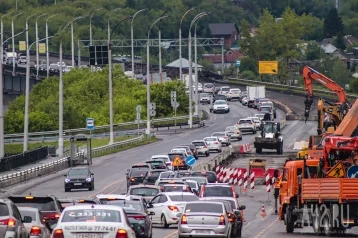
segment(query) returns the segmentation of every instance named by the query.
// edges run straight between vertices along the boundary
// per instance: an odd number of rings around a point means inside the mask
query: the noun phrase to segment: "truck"
[[[247,86],[246,89],[248,100],[254,100],[256,98],[265,98],[265,86]]]
[[[317,159],[290,160],[285,162],[282,175],[275,187],[279,189],[278,199],[280,204],[279,213],[279,220],[284,221],[287,233],[293,233],[296,228],[301,228],[308,225],[312,227],[315,234],[322,234],[330,236],[336,233],[344,233],[346,230],[358,225],[358,171],[357,167],[358,155],[358,138],[332,136],[325,144],[323,150],[323,158]]]
[[[262,153],[262,149],[267,149],[276,150],[278,155],[283,153],[283,136],[281,133],[280,126],[281,128],[280,122],[270,121],[262,121],[262,128],[260,136],[256,137],[255,138],[254,146],[256,150],[256,153]]]

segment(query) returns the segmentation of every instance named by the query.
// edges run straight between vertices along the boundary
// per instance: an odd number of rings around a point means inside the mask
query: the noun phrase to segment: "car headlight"
[[[86,180],[87,182],[91,182],[93,180],[91,178],[87,178]]]
[[[69,183],[71,180],[66,178],[65,181],[65,183]]]

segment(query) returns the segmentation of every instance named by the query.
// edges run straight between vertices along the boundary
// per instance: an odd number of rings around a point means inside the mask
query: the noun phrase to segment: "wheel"
[[[252,134],[256,134],[256,130],[253,130]]]
[[[293,233],[294,231],[294,225],[293,216],[292,212],[288,206],[286,209],[286,232],[289,233]]]
[[[167,223],[166,219],[164,215],[162,215],[161,218],[161,227],[164,228],[168,228],[169,226]]]
[[[262,154],[262,148],[256,148],[256,153],[260,154],[261,152]]]
[[[205,155],[207,157],[211,154],[208,152],[206,152]]]
[[[321,225],[320,221],[321,223],[321,217],[320,212],[318,206],[317,206],[314,213],[312,221],[313,225],[312,223],[313,229],[315,234],[322,234],[323,229],[322,229]]]
[[[278,155],[283,154],[283,143],[280,143],[278,146],[277,150],[277,154],[280,154]]]
[[[238,140],[241,141],[242,141],[243,138],[241,137],[240,136]]]
[[[70,192],[71,190],[72,189],[66,188],[65,187],[65,192]]]
[[[220,153],[223,151],[221,149],[217,151]]]
[[[326,212],[324,213],[322,221],[323,231],[326,236],[331,236],[333,232],[332,231],[331,213],[329,209],[326,209]]]

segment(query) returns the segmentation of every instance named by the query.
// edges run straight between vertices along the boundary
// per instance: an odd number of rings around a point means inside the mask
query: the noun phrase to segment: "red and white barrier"
[[[254,189],[255,181],[255,172],[251,172],[250,177],[250,189],[254,190],[252,189]]]
[[[230,185],[231,184],[236,184],[234,182],[235,178],[237,178],[238,169],[234,168],[233,171],[233,172],[229,180]]]
[[[240,178],[242,173],[241,170],[242,169],[236,169],[234,176],[233,184],[236,184],[234,185],[238,184],[239,178]]]
[[[251,151],[251,146],[248,142],[247,144],[240,145],[240,153],[246,153]]]
[[[241,187],[243,183],[243,176],[245,175],[242,174],[242,170],[239,170],[238,179],[238,186],[240,186]]]
[[[248,172],[246,171],[244,175],[244,190],[246,191],[248,184]]]
[[[269,193],[271,190],[271,183],[270,176],[268,173],[266,176],[266,191]]]

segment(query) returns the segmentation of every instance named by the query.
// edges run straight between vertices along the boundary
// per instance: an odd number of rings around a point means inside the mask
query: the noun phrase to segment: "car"
[[[186,182],[190,189],[192,193],[193,193],[198,196],[199,194],[200,185],[199,184],[196,180],[192,180],[189,176],[189,178],[184,177],[183,179],[186,179]],[[205,178],[200,178],[203,179]]]
[[[132,195],[141,196],[147,201],[149,201],[160,192],[160,187],[155,185],[132,185],[128,190],[127,195]]]
[[[203,85],[200,83],[198,83],[198,93],[204,92],[203,91]]]
[[[193,180],[195,180],[195,177],[198,177],[206,179],[208,182],[209,183],[216,183],[217,181],[217,176],[215,172],[211,171],[207,171],[203,170],[204,171],[187,171],[185,172],[179,171],[175,173],[174,177],[179,178],[194,177]],[[203,180],[198,180],[199,183],[202,183]]]
[[[43,222],[42,224],[43,218],[43,217],[39,210],[40,209],[29,207],[19,207],[18,209],[20,213],[21,217],[31,217],[31,222],[28,222],[24,223],[25,228],[26,228],[29,235],[30,235],[29,238],[46,238],[50,237],[51,233],[49,227],[47,227]],[[7,237],[9,236],[4,236]]]
[[[229,136],[227,132],[215,132],[210,136],[213,137],[217,137],[221,143],[222,144],[224,144],[228,146],[231,144],[231,141]]]
[[[27,57],[25,56],[20,56],[18,62],[16,63],[21,64],[26,64],[27,62]]]
[[[12,195],[7,198],[10,200],[18,207],[33,207],[39,209],[39,210],[43,216],[44,223],[45,223],[50,227],[55,224],[57,223],[62,211],[62,208],[59,201],[57,197],[52,195],[41,196],[25,195]]]
[[[132,195],[122,194],[98,194],[97,196],[96,194],[95,200],[99,202],[97,203],[100,204],[107,205],[110,201],[117,200],[124,200],[131,201],[131,200],[143,202],[144,206],[147,206],[147,203],[143,196]]]
[[[174,176],[175,172],[173,171],[164,171],[166,172],[161,172],[158,178],[159,179],[163,179],[172,178]]]
[[[243,140],[242,139],[242,134],[238,126],[236,125],[232,126],[230,126],[225,128],[225,132],[227,133],[231,140],[235,139],[239,141]]]
[[[211,93],[211,95],[214,91],[214,85],[211,83],[205,83],[203,88],[203,92],[206,93]]]
[[[196,187],[195,189],[199,191],[200,187],[202,184],[206,184],[208,183],[208,179],[205,177],[198,176],[198,177],[191,176],[189,177],[181,177],[186,180],[186,182],[190,185],[188,186],[192,186],[190,184],[191,181],[195,181],[198,185],[197,189]]]
[[[124,209],[118,206],[97,204],[95,205],[82,205],[66,207],[62,213],[59,221],[53,231],[52,236],[53,238],[66,237],[74,237],[73,232],[78,231],[82,232],[83,236],[81,237],[94,237],[99,231],[106,232],[106,236],[111,237],[118,237],[135,238],[136,236],[134,231],[127,222],[127,218]]]
[[[206,157],[210,155],[210,153],[207,143],[203,140],[196,140],[191,143],[196,147],[196,149],[198,156],[201,155],[205,155]]]
[[[62,67],[66,67],[66,66],[65,62],[62,62]],[[56,64],[60,67],[61,66],[61,62],[57,62]]]
[[[274,116],[273,109],[270,105],[260,105],[258,109],[260,112],[265,114],[268,113],[270,114],[271,120],[274,120]]]
[[[167,228],[173,224],[178,224],[179,220],[178,214],[183,211],[184,205],[187,202],[193,201],[197,201],[200,199],[192,193],[188,192],[173,192],[171,193],[160,193],[152,199],[149,205],[149,211],[156,213],[152,217],[152,222],[156,224],[160,224],[162,228]]]
[[[247,91],[242,91],[240,94],[239,101],[242,102],[242,99],[246,97],[247,97]]]
[[[229,92],[226,95],[228,101],[234,100],[235,99],[240,100],[241,90],[237,88],[230,88]]]
[[[259,98],[261,99],[257,99],[259,100],[255,102],[258,103],[256,105],[257,110],[263,103],[270,102],[270,100],[266,98]]]
[[[249,101],[247,97],[246,96],[242,98],[241,101],[242,105],[244,106],[248,106],[248,101]]]
[[[163,160],[163,161],[166,165],[169,170],[172,170],[172,162],[167,154],[162,154],[164,155],[154,155],[150,158],[153,160]]]
[[[247,104],[248,108],[254,108],[255,102],[255,100],[253,99],[248,99],[248,100]]]
[[[180,145],[183,146],[188,146],[191,150],[193,154],[193,156],[197,159],[198,159],[198,155],[197,150],[195,145],[191,144],[186,144],[184,145]]]
[[[225,100],[226,102],[227,99],[225,95],[215,95],[213,99],[213,103],[218,100]]]
[[[261,122],[260,118],[256,117],[248,117],[248,119],[252,119],[256,126],[256,127],[258,131],[261,127]]]
[[[154,185],[156,181],[159,177],[160,173],[165,171],[167,170],[159,169],[156,169],[148,171],[146,178],[144,179],[143,184]]]
[[[72,197],[70,198],[59,198],[58,200],[60,204],[62,209],[63,209],[68,206],[72,206],[82,204],[98,204],[98,202],[94,199],[83,197]]]
[[[1,219],[0,226],[0,237],[12,238],[25,237],[29,237],[29,234],[26,227],[25,228],[24,224],[32,222],[32,218],[29,216],[22,217],[21,214],[18,209],[11,200],[5,199],[0,199],[0,215]]]
[[[254,116],[259,118],[261,122],[264,118],[265,114],[266,113],[257,113],[259,114],[255,114]]]
[[[49,70],[52,72],[58,72],[60,70],[60,66],[57,64],[50,64],[49,66]]]
[[[114,200],[108,203],[108,205],[117,206],[121,207],[124,211],[129,222],[136,235],[137,238],[143,237],[142,238],[152,237],[152,223],[151,216],[154,215],[154,212],[149,212],[147,206],[145,206],[139,201]]]
[[[195,155],[191,148],[189,147],[191,146],[179,145],[181,146],[177,146],[173,149],[185,149],[188,156],[194,156],[195,158]]]
[[[212,94],[206,93],[200,93],[199,97],[200,103],[203,103],[210,104],[212,100]]]
[[[220,95],[225,95],[225,96],[229,93],[230,89],[230,87],[228,86],[223,86],[219,89],[221,90],[217,93]]]
[[[161,186],[161,192],[192,192],[191,188],[190,187],[187,183],[183,184],[165,184]]]
[[[64,182],[65,192],[69,192],[73,189],[79,189],[86,188],[90,191],[93,191],[95,187],[94,184],[94,179],[95,181],[94,175],[90,170],[88,167],[75,167],[70,169],[66,175],[64,175],[65,179]]]
[[[240,196],[236,193],[235,192],[235,188],[231,185],[227,183],[207,183],[209,184],[202,185],[200,190],[200,194],[199,196],[200,198],[205,197],[232,197],[237,199]]]
[[[127,191],[130,186],[135,185],[141,184],[143,183],[145,178],[146,178],[149,171],[148,169],[133,169],[128,173],[127,178]]]
[[[214,94],[218,94],[221,89],[221,87],[215,87],[214,90]]]
[[[238,202],[235,198],[227,197],[206,197],[199,200],[204,201],[206,201],[223,202],[228,212],[229,221],[232,223],[232,233],[233,237],[236,237],[241,238],[242,234],[242,228],[243,224],[242,213],[241,211],[245,210],[247,208],[244,206],[239,206]]]
[[[181,153],[185,155],[185,158],[189,156],[188,151],[186,148],[175,148],[171,150],[170,153]]]
[[[211,112],[216,113],[220,112],[229,113],[230,111],[230,109],[228,103],[224,100],[216,100],[214,104],[212,110],[211,108]]]
[[[232,237],[231,233],[232,225],[227,214],[228,212],[222,202],[204,201],[196,201],[194,202],[189,202],[185,204],[183,211],[181,214],[180,221],[178,225],[178,237]]]
[[[149,164],[150,166],[150,170],[157,170],[155,169],[167,170],[168,168],[164,161],[162,160],[156,160],[152,159],[147,161],[146,160],[146,164]]]
[[[240,119],[238,123],[237,124],[239,128],[240,131],[243,132],[252,132],[252,134],[256,134],[257,131],[256,126],[253,120],[252,119],[244,118],[245,119]]]
[[[184,180],[180,178],[171,178],[167,179],[161,179],[156,181],[156,185],[159,186],[163,186],[165,184],[186,184]]]
[[[222,145],[218,138],[216,137],[205,137],[204,140],[207,143],[209,150],[214,151],[216,151],[220,153],[222,152]]]
[[[273,109],[273,115],[276,120],[277,115],[276,110],[277,110],[274,104],[272,104],[274,103],[270,101],[266,101],[262,103],[261,106],[267,106],[267,105],[272,107]]]
[[[182,149],[177,149],[169,153],[168,154],[168,155],[173,162],[178,158],[182,161],[182,165],[178,166],[174,166],[174,163],[172,167],[173,169],[186,170],[188,169],[188,167],[185,163],[185,161],[188,156],[184,150]]]

